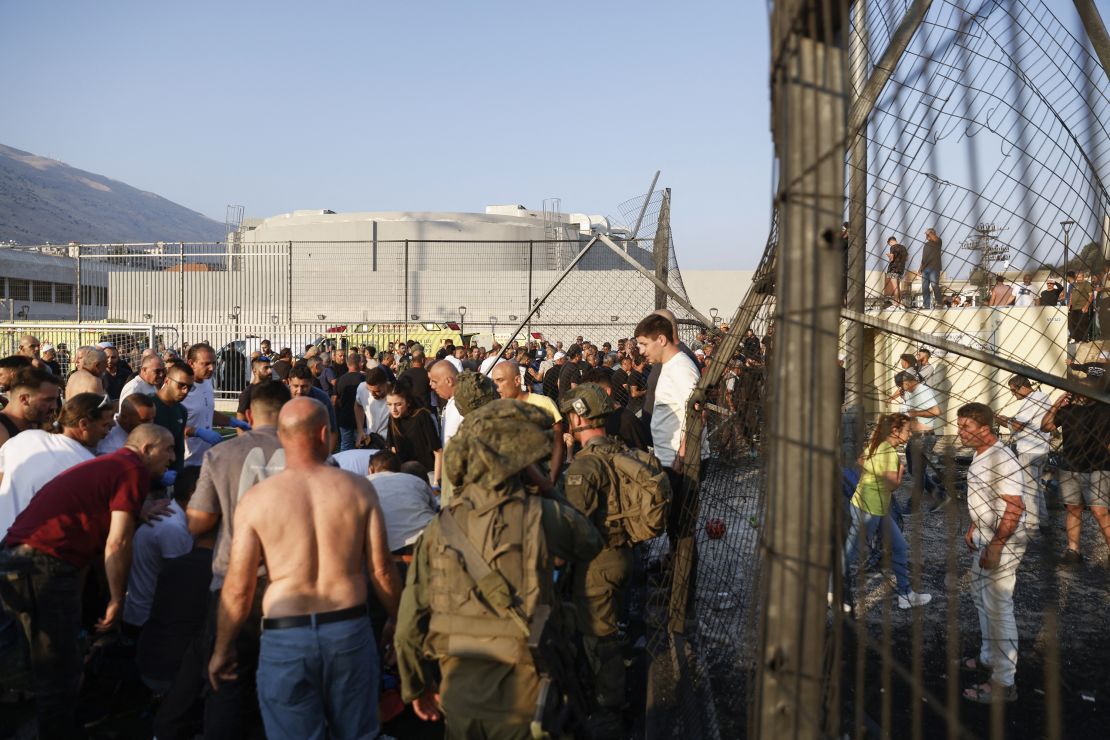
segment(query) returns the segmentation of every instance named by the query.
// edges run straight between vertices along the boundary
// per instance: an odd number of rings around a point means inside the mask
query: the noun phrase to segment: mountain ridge
[[[106,176],[79,169],[59,161],[0,144],[0,242],[23,244],[110,243],[168,241],[222,241],[227,237],[223,224],[151,192],[142,190]]]

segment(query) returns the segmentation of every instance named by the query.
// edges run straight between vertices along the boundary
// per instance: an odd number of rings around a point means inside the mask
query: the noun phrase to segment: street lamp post
[[[465,315],[467,311],[467,307],[461,304],[458,308],[458,312],[460,317],[460,340],[465,348],[467,344],[465,337]]]
[[[1070,231],[1075,222],[1072,220],[1065,220],[1060,222],[1060,224],[1064,232],[1064,253],[1063,276],[1066,286],[1068,269],[1070,238]]]

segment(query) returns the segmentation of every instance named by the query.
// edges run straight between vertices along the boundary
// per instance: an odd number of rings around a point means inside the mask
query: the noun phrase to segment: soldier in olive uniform
[[[429,524],[417,544],[400,605],[394,638],[403,697],[422,719],[438,719],[441,708],[446,720],[446,738],[531,738],[530,722],[536,709],[540,679],[527,646],[528,623],[537,606],[554,603],[552,571],[556,557],[569,562],[589,562],[604,545],[597,529],[565,501],[525,495],[525,476],[539,474],[531,468],[551,451],[551,418],[539,408],[503,398],[470,412],[447,448],[445,462],[455,490],[450,504]],[[426,661],[437,660],[443,677],[438,691]],[[487,574],[475,576],[468,564],[475,555],[485,562]],[[489,588],[492,581],[502,586],[500,590]]]
[[[617,484],[610,459],[628,448],[620,439],[606,436],[604,429],[605,417],[615,410],[607,393],[598,384],[586,383],[571,390],[560,402],[560,410],[568,420],[568,429],[582,448],[566,472],[564,491],[567,500],[591,520],[605,541],[605,548],[587,566],[575,565],[572,580],[574,605],[587,659],[594,677],[595,696],[599,709],[590,722],[594,737],[617,736],[623,731],[621,711],[625,696],[624,638],[617,624],[633,567],[633,548],[619,520],[607,525],[610,497],[618,495]]]

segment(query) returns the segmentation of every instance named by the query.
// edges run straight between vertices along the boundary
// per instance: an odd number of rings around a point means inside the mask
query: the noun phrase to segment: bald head
[[[143,423],[135,427],[128,435],[125,446],[137,452],[141,451],[144,447],[168,441],[172,447],[173,437],[170,431],[164,427],[151,423]]]
[[[328,431],[329,419],[326,408],[318,401],[305,395],[291,400],[282,407],[278,417],[278,435],[287,452],[291,454],[299,453],[307,455],[322,462],[327,457],[329,436]]]
[[[452,363],[444,360],[436,362],[428,371],[430,388],[440,399],[449,400],[454,396],[458,371]]]
[[[490,376],[502,398],[518,398],[523,393],[520,387],[520,366],[516,361],[508,360],[497,363],[491,371]]]

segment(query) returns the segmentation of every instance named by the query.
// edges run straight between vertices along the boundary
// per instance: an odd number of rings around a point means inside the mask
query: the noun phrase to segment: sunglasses
[[[190,391],[194,388],[194,384],[190,383],[185,383],[178,380],[172,378],[168,378],[169,381],[174,383],[182,390],[186,391],[186,392]]]

